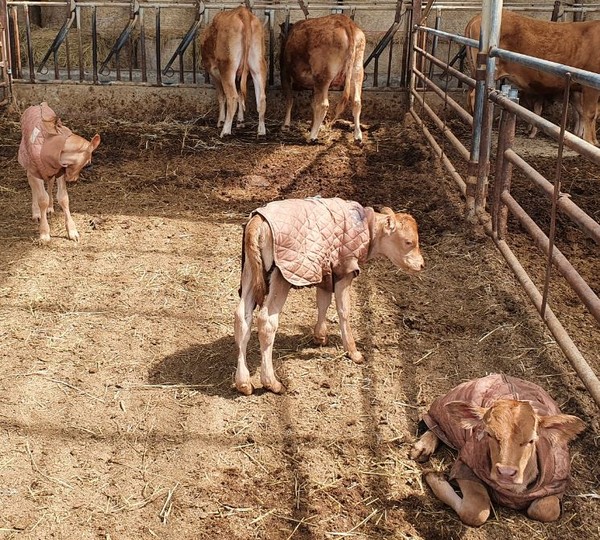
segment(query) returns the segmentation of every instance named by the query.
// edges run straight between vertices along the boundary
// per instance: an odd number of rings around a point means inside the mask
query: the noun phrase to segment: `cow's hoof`
[[[39,241],[42,243],[49,243],[51,239],[50,235],[48,234],[41,234],[39,237]]]
[[[314,138],[315,139],[310,139],[306,142],[310,145],[317,145],[318,143],[318,139]]]
[[[349,358],[354,362],[358,364],[362,364],[364,362],[364,358],[361,352],[355,351],[356,352],[348,353]]]
[[[247,383],[236,383],[236,387],[239,392],[244,395],[248,396],[252,394],[254,389],[252,384],[249,382],[245,382]]]
[[[245,128],[245,122],[238,122],[236,125],[237,128]]]
[[[355,145],[359,147],[363,147],[363,143],[362,139],[355,139],[354,141]]]
[[[68,233],[68,238],[73,241],[78,242],[79,242],[80,238],[78,231],[72,231]]]

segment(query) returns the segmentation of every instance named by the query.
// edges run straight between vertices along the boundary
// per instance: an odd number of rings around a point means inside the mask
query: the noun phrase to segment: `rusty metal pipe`
[[[413,90],[414,97],[444,135],[467,163],[470,156],[470,152],[445,124],[441,118],[436,114],[417,92]]]
[[[473,117],[459,104],[455,100],[449,96],[447,96],[445,92],[431,80],[425,76],[422,72],[415,68],[414,71],[415,75],[421,80],[443,100],[447,103],[454,112],[468,125],[472,128],[473,122]]]
[[[570,217],[582,230],[587,235],[600,245],[600,224],[593,219],[574,203],[567,194],[562,194],[558,200],[558,209]],[[530,165],[512,149],[507,149],[504,154],[506,159],[516,166],[551,200],[553,193],[553,186],[547,179]]]
[[[600,381],[551,309],[547,307],[544,321],[559,346],[598,406],[600,407]],[[499,239],[492,233],[490,225],[486,224],[483,229],[490,235],[509,266],[519,281],[539,313],[541,308],[542,296],[518,260],[505,241]]]
[[[600,324],[600,300],[591,288],[557,247],[552,245],[552,262],[559,272],[567,281],[586,307]],[[501,200],[510,210],[513,214],[526,229],[532,237],[536,245],[549,257],[550,251],[550,240],[546,235],[513,197],[506,191],[501,194]]]
[[[431,147],[434,151],[435,155],[441,159],[444,166],[455,182],[462,193],[463,197],[466,197],[466,183],[457,170],[456,170],[444,151],[439,145],[422,120],[418,115],[415,110],[411,108],[410,113],[422,130]]]

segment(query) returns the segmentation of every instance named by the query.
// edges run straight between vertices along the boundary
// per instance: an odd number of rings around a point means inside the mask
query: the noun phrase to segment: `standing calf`
[[[463,497],[456,493],[446,479],[434,472],[425,473],[425,479],[436,496],[456,511],[463,523],[473,526],[485,524],[490,512],[490,496],[497,503],[515,509],[526,509],[530,518],[545,522],[557,520],[560,515],[560,500],[569,482],[570,464],[568,442],[584,429],[584,423],[575,416],[561,414],[558,406],[544,390],[535,384],[505,375],[496,374],[466,382],[434,401],[423,419],[429,429],[413,447],[410,457],[425,462],[435,451],[440,441],[459,451],[457,458],[449,477],[457,482]]]
[[[236,386],[241,393],[249,395],[253,390],[246,362],[246,349],[250,336],[253,311],[258,305],[259,311],[257,321],[261,353],[261,384],[276,393],[282,392],[282,386],[275,376],[272,364],[273,343],[278,326],[279,316],[291,287],[316,286],[318,316],[314,332],[315,341],[324,345],[327,340],[326,312],[334,292],[344,349],[352,360],[360,362],[363,357],[356,347],[349,324],[350,314],[350,288],[352,281],[359,273],[359,264],[379,256],[386,257],[397,267],[410,273],[421,271],[425,265],[419,247],[417,224],[413,217],[384,208],[380,214],[369,207],[364,208],[358,203],[337,198],[330,199],[311,198],[303,200],[293,199],[273,202],[254,211],[244,230],[240,295],[241,299],[235,314],[235,338],[238,351]]]
[[[264,55],[264,31],[260,20],[245,7],[239,7],[235,9],[218,13],[207,28],[201,40],[202,66],[208,71],[216,88],[219,106],[218,127],[223,126],[219,137],[231,135],[233,118],[237,110],[237,126],[242,127],[244,123],[247,77],[249,71],[254,83],[257,110],[259,115],[258,136],[264,136],[266,132],[264,119],[266,108],[266,63]],[[239,78],[239,95],[236,86],[236,78]]]
[[[363,63],[366,40],[363,32],[348,16],[338,14],[312,19],[303,20],[292,25],[287,36],[282,36],[281,67],[281,77],[282,91],[286,104],[284,128],[290,127],[293,101],[292,88],[313,89],[313,119],[309,139],[313,142],[317,140],[319,130],[326,116],[329,107],[328,92],[330,86],[343,86],[343,93],[337,105],[332,123],[342,114],[349,100],[351,100],[354,123],[354,137],[357,142],[362,142],[362,133],[360,127],[361,99],[362,85],[364,76]]]
[[[79,241],[79,234],[70,213],[66,183],[78,180],[81,169],[91,164],[92,153],[100,144],[100,137],[97,133],[90,142],[74,133],[63,125],[51,108],[44,102],[39,105],[29,107],[23,114],[21,120],[22,137],[18,153],[18,161],[26,171],[32,194],[32,218],[39,222],[39,239],[43,242],[50,241],[50,230],[46,214],[53,214],[53,191],[55,177],[57,184],[57,199],[65,215],[65,225],[69,239]],[[48,192],[45,188],[45,181],[48,185]]]

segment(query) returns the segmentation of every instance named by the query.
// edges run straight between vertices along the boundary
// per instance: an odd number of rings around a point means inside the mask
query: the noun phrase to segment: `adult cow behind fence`
[[[342,114],[349,100],[352,100],[352,110],[354,122],[354,139],[358,142],[362,142],[362,134],[360,126],[361,100],[362,85],[364,76],[363,63],[366,41],[364,33],[348,16],[338,14],[304,20],[290,25],[287,35],[282,33],[281,70],[281,84],[286,106],[284,129],[290,126],[293,101],[292,89],[311,89],[313,93],[313,119],[309,138],[311,142],[315,142],[329,107],[328,92],[330,87],[343,86],[343,92],[340,100],[337,104],[332,124]]]
[[[600,21],[563,23],[534,19],[503,9],[499,42],[499,48],[593,72],[600,73]],[[495,79],[505,78],[521,90],[542,99],[554,97],[564,91],[565,79],[545,72],[535,70],[497,57]],[[574,84],[572,89],[581,91],[581,110],[576,112],[581,116],[581,137],[588,142],[597,145],[596,126],[597,108],[600,92],[591,87]],[[479,41],[481,27],[481,15],[477,15],[470,20],[465,29],[465,36]],[[476,66],[477,50],[471,48],[469,55],[472,67]]]
[[[264,49],[264,31],[260,20],[245,7],[239,7],[235,9],[218,13],[204,32],[201,43],[202,65],[209,73],[216,88],[219,105],[218,127],[223,126],[219,137],[231,135],[233,118],[237,109],[237,127],[243,127],[248,72],[250,72],[254,85],[259,122],[258,127],[258,136],[264,136],[266,132],[264,119],[266,108],[266,65]],[[236,79],[239,79],[239,94],[236,85]]]
[[[318,319],[314,329],[316,343],[325,344],[327,340],[326,313],[334,293],[344,349],[353,361],[361,362],[363,357],[356,347],[349,324],[350,314],[350,285],[359,272],[359,265],[375,257],[386,257],[397,267],[409,273],[422,271],[424,263],[419,246],[417,224],[412,216],[384,208],[379,213],[356,202],[339,199],[308,198],[303,200],[293,199],[273,202],[254,211],[244,230],[242,254],[241,299],[235,314],[235,339],[238,350],[238,357],[235,381],[237,389],[248,396],[253,390],[246,361],[246,350],[249,339],[254,308],[259,307],[257,322],[261,353],[261,382],[264,388],[279,394],[283,388],[275,375],[272,364],[273,343],[278,326],[279,316],[291,287],[317,286]]]

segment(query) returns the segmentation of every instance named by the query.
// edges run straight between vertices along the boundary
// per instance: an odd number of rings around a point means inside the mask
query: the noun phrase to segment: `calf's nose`
[[[517,473],[517,469],[514,467],[502,465],[498,464],[496,467],[498,474],[502,477],[506,478],[511,479],[515,477]]]

